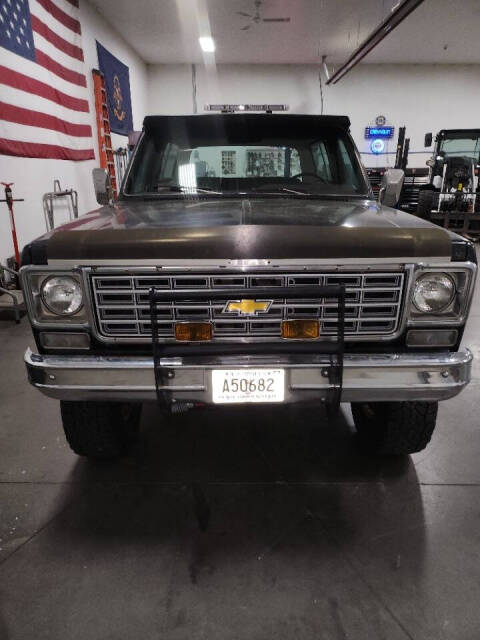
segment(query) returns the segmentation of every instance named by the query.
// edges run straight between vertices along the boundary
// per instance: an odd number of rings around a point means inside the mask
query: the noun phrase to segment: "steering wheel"
[[[302,177],[313,177],[320,181],[324,183],[328,183],[327,182],[323,177],[318,174],[317,174],[310,172],[301,172],[297,174],[290,177],[294,179]]]

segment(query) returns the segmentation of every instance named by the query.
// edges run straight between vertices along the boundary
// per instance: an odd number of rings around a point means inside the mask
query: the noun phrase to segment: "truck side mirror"
[[[430,133],[426,133],[424,139],[424,147],[429,147],[433,144],[432,143],[433,136],[431,132]]]
[[[378,198],[380,203],[391,207],[395,207],[399,201],[403,185],[405,175],[403,170],[399,169],[388,169],[383,175]]]
[[[95,168],[92,172],[93,183],[97,202],[102,205],[106,205],[110,203],[112,199],[112,190],[110,178],[108,171],[102,168]]]

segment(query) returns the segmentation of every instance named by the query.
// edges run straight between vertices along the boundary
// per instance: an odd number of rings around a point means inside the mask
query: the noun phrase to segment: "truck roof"
[[[296,129],[306,127],[313,128],[336,127],[348,131],[350,127],[350,120],[348,116],[332,115],[317,115],[265,113],[224,113],[210,114],[182,115],[168,115],[146,116],[142,124],[145,131],[154,130],[165,127],[173,127],[181,122],[193,128],[201,123],[202,128],[207,127],[217,127],[220,123],[224,126],[243,124],[249,126],[269,127],[286,126]]]

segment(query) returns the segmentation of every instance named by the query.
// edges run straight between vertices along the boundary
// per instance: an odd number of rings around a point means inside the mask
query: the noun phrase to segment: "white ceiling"
[[[235,12],[254,13],[254,0],[123,0],[89,0],[147,63],[200,63],[209,55],[208,61],[220,63],[318,63],[323,55],[327,55],[327,62],[338,65],[346,60],[359,43],[382,21],[399,0],[263,0],[260,10],[262,17],[291,17],[290,23],[254,23],[248,31],[241,30],[249,21]],[[426,0],[363,61],[369,63],[480,63],[480,0]],[[203,54],[198,43],[199,35],[213,35],[217,48],[215,54]]]

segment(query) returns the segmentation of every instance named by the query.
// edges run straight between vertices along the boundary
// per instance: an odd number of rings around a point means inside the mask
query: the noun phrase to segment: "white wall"
[[[323,87],[324,113],[349,115],[352,123],[351,130],[359,150],[363,152],[369,150],[364,137],[364,129],[379,114],[384,114],[395,127],[406,126],[412,152],[425,152],[411,154],[409,166],[424,166],[430,154],[423,146],[424,134],[429,131],[437,132],[440,128],[453,128],[480,127],[480,65],[377,65],[363,64],[356,68],[337,84]],[[206,73],[205,68],[197,66],[197,96],[198,112],[202,113],[205,103],[288,103],[292,113],[320,113],[321,101],[317,67],[306,65],[223,65]],[[187,65],[157,65],[148,67],[148,113],[153,114],[192,113],[191,67]],[[366,166],[382,166],[393,164],[395,158],[396,135],[389,145],[390,155],[362,155]]]
[[[352,133],[360,150],[365,152],[368,147],[363,137],[364,129],[381,112],[395,127],[407,125],[407,134],[411,139],[411,151],[424,151],[410,156],[410,166],[423,166],[430,153],[423,148],[423,133],[443,128],[480,126],[478,112],[480,101],[480,65],[364,65],[359,66],[336,85],[327,87],[323,84],[324,114],[348,114],[352,122]],[[139,130],[145,114],[187,114],[193,112],[191,73],[191,65],[157,65],[147,66],[86,0],[80,0],[80,11],[85,59],[85,71],[89,85],[91,120],[96,153],[97,149],[91,69],[98,66],[95,42],[96,38],[130,68],[130,76],[134,125]],[[197,66],[197,96],[198,112],[202,114],[205,103],[289,103],[291,113],[320,113],[321,101],[317,67],[310,65],[223,65],[208,68]],[[91,171],[98,161],[78,162],[29,159],[0,156],[0,180],[15,182],[14,194],[26,200],[15,207],[19,242],[21,246],[45,231],[42,207],[42,194],[53,188],[53,179],[58,178],[64,188],[72,187],[78,191],[80,214],[96,207],[91,181]],[[6,206],[0,204],[0,261],[13,254]],[[393,162],[394,154],[386,156],[363,155],[366,166],[382,166]],[[69,212],[64,210],[56,214],[56,223],[66,220]],[[114,136],[114,146],[125,145],[125,137]],[[388,150],[395,152],[396,135]]]
[[[0,155],[0,181],[14,182],[14,197],[25,197],[25,202],[16,203],[14,209],[20,250],[29,241],[45,232],[45,227],[42,204],[42,197],[45,192],[52,191],[54,179],[59,179],[63,188],[75,188],[79,195],[79,213],[84,213],[97,206],[94,196],[91,177],[92,168],[98,165],[98,160],[81,162],[20,158]],[[85,74],[87,78],[93,139],[93,147],[98,155],[97,133],[93,92],[92,68],[98,68],[98,63],[95,40],[97,40],[129,67],[133,117],[135,129],[140,129],[146,111],[147,95],[147,69],[145,64],[126,42],[110,26],[86,0],[80,0],[80,13],[79,18],[82,30],[82,44],[85,60]],[[7,209],[5,203],[0,203],[0,262],[4,263],[6,258],[13,255],[13,250]],[[55,207],[55,224],[68,220],[68,207]],[[126,137],[113,134],[113,148],[126,145]]]

